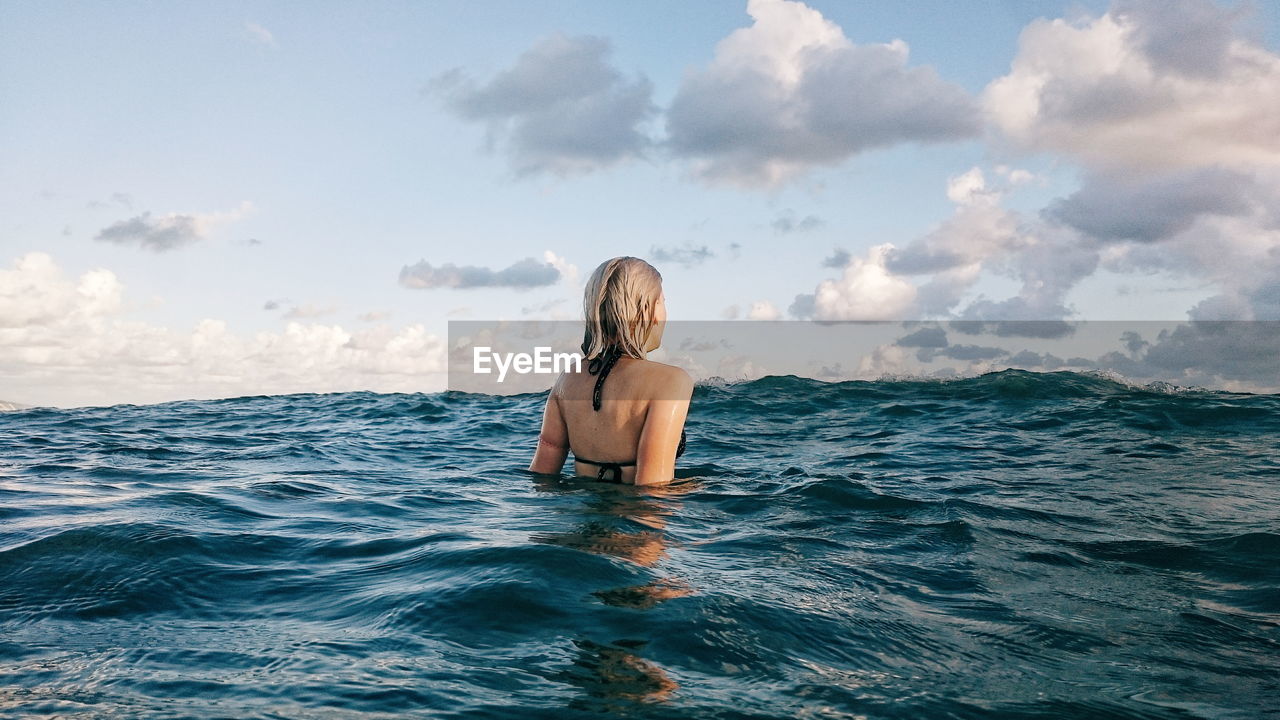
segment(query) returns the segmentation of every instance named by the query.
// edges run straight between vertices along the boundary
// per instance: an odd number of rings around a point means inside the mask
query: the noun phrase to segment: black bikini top
[[[588,362],[588,373],[598,376],[594,388],[592,399],[593,410],[599,411],[601,407],[601,396],[604,380],[623,353],[620,347],[613,346]],[[636,460],[621,462],[601,462],[583,458],[575,452],[574,457],[576,462],[595,465],[600,468],[596,479],[604,481],[621,482],[622,472],[621,468],[636,465]],[[676,455],[678,459],[686,449],[686,435],[683,427]]]

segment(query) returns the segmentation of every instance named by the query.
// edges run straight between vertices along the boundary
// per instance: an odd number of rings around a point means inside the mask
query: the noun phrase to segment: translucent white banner
[[[882,322],[747,321],[688,321],[667,323],[661,347],[649,354],[648,359],[679,366],[701,382],[752,380],[767,376],[791,375],[827,381],[965,377],[1010,368],[1042,372],[1067,371],[1099,373],[1124,381],[1260,393],[1280,392],[1280,322],[1212,321],[904,321]],[[569,321],[454,321],[449,323],[448,389],[458,391],[502,395],[545,391],[560,372],[582,362],[582,322]]]

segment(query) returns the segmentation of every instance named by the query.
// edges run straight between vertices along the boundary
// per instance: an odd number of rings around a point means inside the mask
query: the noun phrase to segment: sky
[[[1276,321],[1280,307],[1280,6],[1207,0],[832,2],[286,2],[78,3],[19,1],[0,3],[0,400],[32,405],[83,406],[295,392],[428,392],[444,389],[449,321],[577,319],[584,280],[600,262],[618,255],[642,256],[661,270],[671,320]],[[1254,328],[1245,347],[1270,348]]]

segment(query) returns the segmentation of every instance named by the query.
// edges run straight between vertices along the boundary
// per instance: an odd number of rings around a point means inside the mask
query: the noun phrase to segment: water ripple
[[[67,410],[39,408],[0,414],[0,715],[19,717],[362,717],[947,718],[1274,718],[1280,655],[1280,397],[1132,386],[1092,375],[1008,371],[965,380],[820,383],[787,376],[697,388],[678,483],[655,491],[523,472],[545,397],[351,393],[272,396]]]

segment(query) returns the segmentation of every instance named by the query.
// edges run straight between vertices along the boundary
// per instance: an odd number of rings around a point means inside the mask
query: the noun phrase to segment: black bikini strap
[[[598,375],[594,388],[592,400],[594,410],[599,411],[601,407],[601,396],[603,383],[608,374],[622,354],[622,349],[616,346],[612,346],[607,348],[588,363],[588,374]]]
[[[620,464],[614,463],[602,463],[597,475],[597,479],[601,481],[608,481],[618,483],[622,482],[622,470]]]
[[[592,399],[593,409],[599,411],[602,404],[602,390],[605,379],[623,353],[622,349],[617,346],[611,346],[588,362],[588,374],[598,376],[594,387]],[[608,463],[598,462],[579,457],[575,454],[575,461],[598,466],[597,479],[603,481],[622,482],[622,467],[636,465],[636,461]]]
[[[580,457],[575,454],[575,461],[598,466],[600,468],[597,474],[597,479],[604,481],[621,482],[622,476],[622,467],[636,466],[636,461],[618,462],[599,462]],[[610,478],[605,476],[611,472]]]

